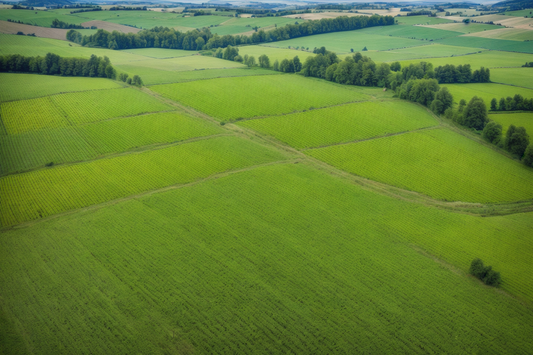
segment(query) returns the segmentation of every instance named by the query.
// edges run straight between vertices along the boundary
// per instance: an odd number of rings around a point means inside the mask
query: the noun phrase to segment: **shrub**
[[[490,286],[497,287],[501,284],[501,277],[500,273],[493,270],[491,266],[485,267],[482,260],[477,258],[472,261],[469,271],[470,275],[471,274],[482,281],[486,284]]]

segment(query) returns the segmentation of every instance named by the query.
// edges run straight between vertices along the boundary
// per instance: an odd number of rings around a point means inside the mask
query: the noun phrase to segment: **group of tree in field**
[[[483,66],[478,70],[472,72],[470,64],[460,65],[456,66],[449,64],[435,68],[435,77],[439,83],[483,83],[490,82],[490,72],[488,68],[486,70]]]
[[[51,26],[52,28],[71,29],[82,29],[86,28],[80,25],[66,23],[66,22],[58,20],[59,19],[54,19]]]
[[[527,62],[523,65],[521,66],[523,67],[533,67],[533,62]]]
[[[297,24],[290,24],[267,31],[260,30],[249,36],[243,35],[228,35],[220,36],[212,34],[208,28],[183,32],[167,27],[158,27],[143,30],[136,34],[132,33],[123,33],[116,31],[110,32],[100,29],[94,35],[84,36],[74,30],[70,30],[67,34],[67,40],[86,46],[97,46],[112,49],[151,48],[165,48],[191,50],[213,49],[244,44],[254,44],[284,40],[323,33],[354,30],[374,26],[394,25],[394,17],[373,15],[369,17],[362,16],[354,17],[339,17],[332,19],[325,19],[309,21]]]
[[[442,114],[447,110],[453,106],[453,97],[446,87],[440,87],[436,79],[424,78],[421,79],[411,78],[400,85],[396,90],[398,97],[418,103],[428,107],[436,114]]]
[[[525,98],[519,94],[514,95],[514,97],[500,98],[499,102],[495,97],[491,101],[491,108],[490,106],[491,111],[514,111],[518,110],[527,111],[533,111],[533,98],[529,99]]]
[[[477,258],[472,261],[470,268],[468,272],[486,284],[490,286],[497,287],[501,284],[501,277],[500,273],[493,270],[491,266],[485,267],[483,261]]]
[[[11,55],[0,56],[0,72],[13,72],[32,73],[48,75],[74,76],[89,77],[99,77],[104,78],[117,79],[117,72],[116,72],[107,56],[99,57],[93,54],[89,59],[82,58],[64,57],[55,54],[49,53],[43,57],[39,56],[35,57],[28,57],[17,54]],[[119,79],[131,85],[135,85],[139,86],[143,85],[142,79],[136,75],[132,78],[128,78],[128,74],[121,73],[118,78]]]

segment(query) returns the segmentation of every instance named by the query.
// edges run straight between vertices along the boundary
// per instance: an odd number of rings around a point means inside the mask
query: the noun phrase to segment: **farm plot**
[[[528,112],[526,113],[501,113],[489,114],[489,119],[493,120],[498,123],[502,125],[503,135],[504,137],[508,127],[512,124],[518,127],[524,127],[529,135],[530,137],[530,142],[533,141],[533,113]]]
[[[74,127],[68,127],[36,131],[13,135],[4,136],[0,142],[0,175],[37,168],[51,163],[58,164],[93,159],[101,155],[126,151],[134,148],[161,143],[172,143],[192,138],[206,136],[223,132],[221,128],[202,120],[172,112],[143,115],[105,121]]]
[[[369,34],[365,33],[360,30],[349,31],[329,33],[291,39],[289,40],[269,43],[268,46],[282,48],[294,48],[298,46],[312,49],[316,47],[320,47],[324,46],[329,50],[338,53],[350,53],[352,48],[355,52],[363,50],[365,47],[369,50],[386,50],[395,49],[418,46],[422,44],[429,43],[424,41],[405,38],[392,37],[383,35]]]
[[[409,59],[418,59],[411,61],[417,63],[423,60],[429,62],[433,62],[435,57],[448,57],[442,60],[446,61],[449,57],[477,53],[483,50],[482,49],[476,48],[461,47],[436,44],[430,44],[428,45],[424,45],[402,49],[385,51],[379,51],[365,52],[365,55],[369,57],[376,62],[390,62],[401,61]]]
[[[353,87],[346,87],[316,79],[305,78],[293,75],[268,75],[264,76],[225,78],[206,80],[175,84],[152,86],[151,90],[203,112],[221,121],[234,120],[262,116],[268,116],[319,107],[323,107],[350,102],[368,100],[370,96],[362,94],[363,90]]]
[[[453,21],[449,19],[421,16],[400,16],[402,17],[398,17],[394,20],[397,20],[399,25],[430,25],[448,23],[453,23]]]
[[[504,51],[515,52],[519,52],[533,54],[533,46],[531,43],[527,42],[512,41],[500,39],[485,38],[469,36],[457,36],[459,37],[447,38],[438,40],[439,43],[456,46],[471,47],[484,48],[484,49]]]
[[[64,166],[7,176],[0,178],[0,190],[4,191],[0,206],[0,224],[5,227],[67,211],[171,185],[188,183],[221,172],[274,161],[287,158],[278,152],[247,140],[231,137],[219,137],[161,149],[136,153],[105,159],[101,159],[79,164]]]
[[[400,26],[380,26],[365,28],[357,31],[366,34],[371,34],[413,39],[424,40],[433,40],[452,37],[455,37],[463,33],[444,29],[415,26],[398,25]]]
[[[182,57],[187,56],[196,55],[198,52],[186,50],[171,49],[165,48],[134,48],[136,49],[131,49],[121,50],[124,52],[130,53],[146,57],[153,58],[162,59]]]
[[[482,98],[487,106],[490,107],[490,103],[493,98],[497,98],[498,102],[501,97],[505,98],[509,96],[513,97],[515,94],[519,94],[526,98],[533,98],[533,90],[525,88],[499,84],[493,83],[475,83],[471,84],[441,84],[441,86],[447,87],[453,96],[455,104],[459,102],[462,98],[468,103],[474,95]]]
[[[294,24],[296,20],[288,18],[280,17],[263,17],[261,18],[230,18],[219,25],[211,28],[211,32],[217,34],[221,36],[229,34],[235,34],[253,31],[254,26],[260,29],[267,30],[275,27],[276,24],[279,28],[288,24]]]
[[[220,78],[229,77],[254,76],[257,75],[278,75],[281,73],[271,70],[263,69],[255,67],[253,68],[248,68],[219,69],[194,70],[188,71],[173,72],[171,81],[176,83],[183,82],[199,80]],[[168,77],[165,79],[161,79],[161,81],[165,80],[169,80]]]
[[[517,41],[533,41],[533,31],[529,29],[509,28],[503,28],[501,29],[496,29],[488,31],[465,34],[465,36],[472,36],[477,37],[499,39]]]
[[[35,98],[49,95],[75,91],[82,91],[104,89],[120,88],[122,86],[114,81],[101,78],[67,77],[50,76],[33,74],[24,74],[0,73],[0,102],[27,99]]]
[[[36,11],[22,10],[4,9],[0,9],[0,20],[6,21],[9,19],[19,21],[19,20],[26,24],[30,24],[36,26],[51,27],[53,20],[57,18],[58,20],[73,24],[78,25],[85,21],[78,17],[67,14],[58,13],[53,11]]]
[[[258,57],[262,55],[268,55],[270,62],[271,67],[276,59],[280,62],[284,59],[292,59],[297,55],[302,63],[303,63],[307,57],[316,55],[312,53],[313,48],[310,48],[310,51],[291,49],[271,47],[263,45],[255,45],[251,46],[247,46],[239,47],[239,55],[243,56],[245,55],[254,56],[257,62]],[[304,47],[298,47],[302,49]]]
[[[458,32],[466,34],[467,33],[476,33],[485,31],[489,31],[498,29],[502,29],[503,27],[497,25],[493,25],[476,23],[470,23],[466,24],[466,23],[461,22],[459,23],[448,23],[433,25],[423,25],[420,27],[438,29]]]
[[[472,258],[478,256],[503,271],[505,264],[521,272],[523,286],[529,285],[527,276],[531,266],[531,250],[524,241],[532,228],[523,215],[489,218],[478,218],[415,205],[374,194],[300,164],[285,164],[260,168],[173,191],[119,203],[110,207],[65,216],[25,228],[6,231],[0,241],[0,294],[8,320],[18,320],[14,333],[35,348],[35,354],[70,354],[89,348],[92,352],[122,354],[136,352],[162,354],[179,348],[198,353],[356,353],[460,353],[465,349],[480,353],[487,349],[503,354],[527,353],[532,346],[533,317],[528,306],[463,274]],[[457,241],[462,268],[456,273],[413,249],[410,236],[428,232],[421,240],[431,243],[430,251],[451,239]],[[503,263],[488,257],[486,250],[496,255],[508,254]],[[451,249],[441,248],[443,255]],[[475,245],[472,240],[484,240]]]
[[[51,97],[44,97],[35,99],[14,101],[0,104],[0,115],[3,125],[1,134],[18,134],[30,131],[48,128],[66,127],[69,123],[65,115],[57,105],[52,101]]]
[[[310,155],[346,171],[374,180],[409,190],[420,192],[433,198],[450,201],[484,202],[506,202],[526,200],[533,198],[533,171],[524,165],[497,153],[491,149],[453,132],[443,129],[434,129],[421,132],[415,132],[351,144],[341,145],[306,151]]]
[[[371,138],[372,137],[437,125],[437,121],[424,108],[405,101],[375,101],[351,104],[287,115],[243,121],[238,124],[273,136],[282,141],[296,148],[309,148]]]
[[[502,83],[529,88],[529,89],[533,89],[533,72],[532,68],[496,68],[490,70],[491,77],[491,81],[497,83]],[[510,88],[509,90],[514,90]]]

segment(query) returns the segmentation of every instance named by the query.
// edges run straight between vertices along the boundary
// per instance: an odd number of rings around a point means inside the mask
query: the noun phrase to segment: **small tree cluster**
[[[440,66],[435,69],[435,76],[439,83],[479,83],[490,82],[490,70],[483,67],[480,69],[472,72],[470,64],[460,65],[456,66],[448,64],[444,66]]]
[[[66,22],[58,20],[59,19],[53,19],[51,27],[53,28],[72,29],[84,29],[84,27],[80,25],[66,23]]]
[[[142,80],[138,75],[134,75],[133,77],[129,77],[129,75],[125,73],[120,73],[118,79],[119,77],[119,80],[124,82],[130,85],[139,86],[139,87],[143,85],[143,81]]]
[[[411,79],[402,84],[397,90],[398,95],[400,98],[416,102],[428,107],[437,114],[442,114],[453,105],[453,97],[446,87],[440,88],[436,79]]]
[[[501,284],[501,277],[500,273],[493,270],[491,266],[485,267],[482,260],[477,258],[472,261],[469,271],[470,275],[471,274],[482,281],[486,284],[490,286],[497,287]]]
[[[533,98],[529,99],[525,98],[519,94],[514,95],[514,97],[500,98],[499,102],[495,97],[491,101],[491,111],[513,111],[518,110],[529,111],[533,111]]]
[[[292,60],[287,59],[283,59],[280,63],[276,60],[273,65],[273,69],[277,71],[288,73],[297,73],[301,71],[302,69],[302,65],[300,61],[298,56],[295,56]]]

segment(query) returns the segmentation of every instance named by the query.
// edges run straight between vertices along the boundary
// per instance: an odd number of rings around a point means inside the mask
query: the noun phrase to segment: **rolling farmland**
[[[479,84],[481,83],[474,83],[470,84],[441,84],[441,86],[447,87],[453,96],[454,102],[458,103],[462,98],[468,103],[474,95],[482,98],[487,106],[490,107],[490,103],[493,98],[495,98],[499,101],[503,97],[505,98],[509,96],[512,97],[516,94],[519,94],[526,98],[533,98],[533,90],[531,89],[513,86],[491,83]]]
[[[503,136],[511,124],[515,125],[517,127],[524,127],[532,140],[533,132],[533,113],[529,112],[525,113],[498,113],[490,114],[489,117],[491,119],[502,125]]]
[[[533,70],[529,70],[532,68],[497,68],[491,70],[491,81],[498,83],[504,83],[527,88],[533,89]],[[514,89],[510,89],[511,91]]]
[[[524,200],[533,198],[533,186],[530,182],[533,177],[533,171],[527,167],[462,136],[444,129],[433,129],[350,144],[305,151],[310,155],[351,173],[406,189],[419,192],[435,198],[450,201],[481,202],[508,202]]]

